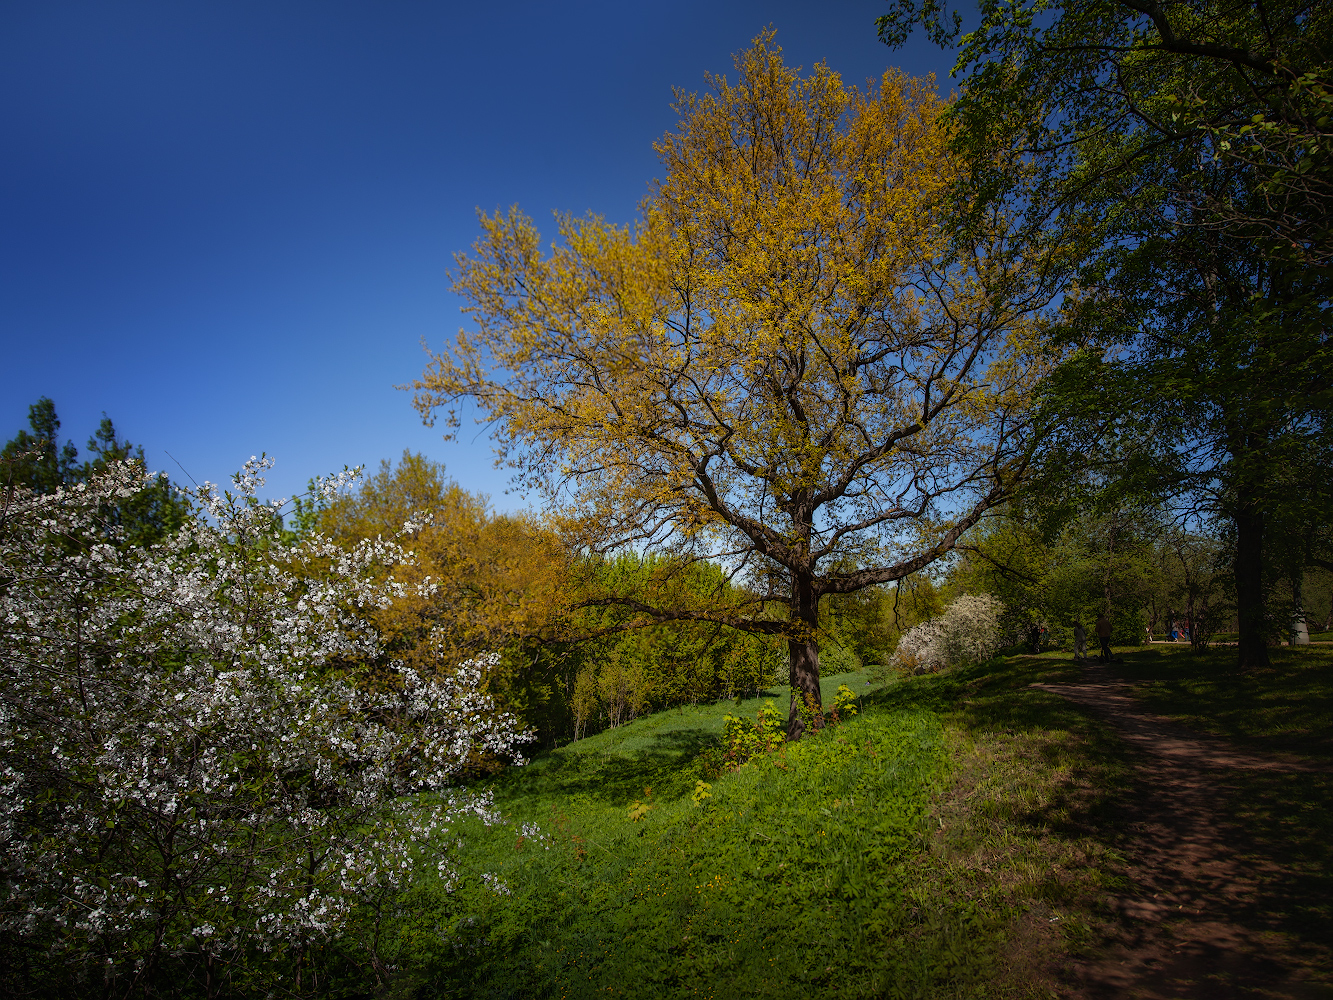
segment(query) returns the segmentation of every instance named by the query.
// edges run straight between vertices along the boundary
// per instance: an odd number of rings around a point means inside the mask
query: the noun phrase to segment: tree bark
[[[810,703],[818,713],[812,721],[817,729],[822,722],[822,705],[820,691],[820,669],[817,638],[818,614],[818,600],[812,575],[792,572],[791,621],[800,631],[789,637],[789,679],[791,694],[787,738],[790,742],[798,739],[806,732],[801,709]]]
[[[1262,557],[1264,534],[1264,514],[1262,508],[1253,499],[1245,497],[1238,503],[1235,515],[1236,538],[1235,576],[1238,629],[1238,666],[1242,669],[1265,668],[1270,662],[1267,647]]]

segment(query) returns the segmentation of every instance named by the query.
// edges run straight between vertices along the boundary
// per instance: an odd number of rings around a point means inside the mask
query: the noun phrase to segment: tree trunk
[[[1208,596],[1204,594],[1201,598],[1194,615],[1191,631],[1191,641],[1192,649],[1197,652],[1204,652],[1207,648],[1207,639],[1211,637],[1204,634],[1199,624],[1200,620],[1208,618],[1209,606]]]
[[[1235,573],[1236,599],[1239,639],[1238,644],[1238,666],[1242,669],[1264,668],[1269,665],[1266,631],[1262,565],[1264,514],[1260,506],[1248,498],[1243,498],[1238,504],[1235,515],[1236,539]]]
[[[822,707],[820,691],[820,669],[816,633],[818,622],[818,601],[812,576],[792,572],[792,587],[791,621],[800,627],[800,634],[789,637],[789,682],[792,689],[787,734],[788,741],[798,740],[806,730],[802,715],[802,707],[812,707],[816,713],[812,721],[817,729],[822,723]]]

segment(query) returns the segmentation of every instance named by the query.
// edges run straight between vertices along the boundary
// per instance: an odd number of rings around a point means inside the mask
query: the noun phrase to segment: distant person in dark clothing
[[[1095,631],[1098,637],[1101,648],[1102,661],[1110,663],[1112,657],[1110,643],[1112,628],[1108,615],[1103,614],[1098,619],[1095,626]]]

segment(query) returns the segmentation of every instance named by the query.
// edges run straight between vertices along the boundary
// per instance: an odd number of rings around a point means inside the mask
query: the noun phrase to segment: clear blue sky
[[[637,3],[262,2],[150,3],[4,0],[0,10],[0,442],[26,424],[27,406],[43,394],[55,400],[66,434],[82,447],[104,410],[160,469],[184,481],[169,452],[198,480],[222,481],[253,452],[277,457],[270,493],[297,493],[310,475],[395,457],[408,447],[445,462],[451,476],[506,509],[525,505],[523,497],[507,496],[484,435],[450,444],[421,423],[398,385],[421,373],[421,339],[439,347],[463,322],[446,271],[477,234],[475,211],[517,204],[548,231],[551,211],[594,212],[627,223],[658,166],[651,143],[674,125],[670,88],[702,89],[705,71],[730,72],[732,54],[770,23],[789,62],[807,67],[822,58],[854,83],[896,64],[913,73],[936,72],[947,91],[950,59],[919,37],[897,53],[876,42],[873,20],[888,7],[879,0]]]

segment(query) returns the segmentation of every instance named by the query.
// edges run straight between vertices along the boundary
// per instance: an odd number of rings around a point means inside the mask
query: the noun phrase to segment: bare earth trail
[[[1123,840],[1117,845],[1124,858],[1125,890],[1113,900],[1119,918],[1112,922],[1112,943],[1100,957],[1077,964],[1070,972],[1074,995],[1096,1000],[1115,997],[1164,1000],[1252,998],[1333,999],[1333,942],[1302,941],[1289,932],[1286,917],[1301,905],[1300,879],[1273,861],[1246,852],[1246,834],[1227,816],[1228,778],[1238,772],[1329,773],[1329,769],[1291,757],[1250,753],[1221,739],[1197,734],[1140,708],[1129,686],[1101,667],[1089,667],[1081,683],[1033,685],[1091,709],[1109,723],[1136,753],[1137,793],[1123,813]]]

